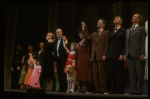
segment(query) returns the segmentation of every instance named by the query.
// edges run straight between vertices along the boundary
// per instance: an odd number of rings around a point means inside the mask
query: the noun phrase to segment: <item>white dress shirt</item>
[[[113,32],[116,33],[119,28],[120,28],[122,27],[117,27],[117,29]]]
[[[61,41],[62,35],[59,40],[58,38],[57,47],[57,57],[59,57],[59,51],[58,53],[60,43]],[[65,44],[66,46],[68,42],[68,41],[66,39]]]

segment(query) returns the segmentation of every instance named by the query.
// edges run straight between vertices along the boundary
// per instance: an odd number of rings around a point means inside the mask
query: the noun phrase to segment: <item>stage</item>
[[[39,93],[40,92],[36,93],[28,92],[25,90],[21,91],[23,90],[13,89],[4,89],[4,97],[9,97],[13,98],[13,97],[28,98],[32,98],[30,97],[36,98],[45,97],[43,98],[48,97],[55,98],[59,97],[63,98],[61,97],[68,98],[77,98],[79,97],[88,99],[86,98],[148,98],[148,94],[136,95],[130,95],[126,93],[124,94],[109,94],[106,92],[103,94],[91,94],[91,92],[83,93],[74,93],[58,92],[46,91],[46,93],[43,92]]]

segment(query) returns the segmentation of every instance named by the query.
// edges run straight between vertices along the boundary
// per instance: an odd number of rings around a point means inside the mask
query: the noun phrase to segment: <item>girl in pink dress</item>
[[[40,64],[40,60],[35,60],[33,61],[32,59],[34,66],[34,68],[31,76],[29,80],[28,84],[33,88],[39,89],[40,88],[40,84],[39,77],[40,79],[41,70],[42,68]]]
[[[69,51],[67,47],[66,48],[64,41],[63,43],[64,47],[66,50],[68,54],[68,58],[64,69],[64,73],[66,73],[66,68],[69,64],[70,65],[74,66],[74,69],[76,70],[76,66],[75,62],[76,56],[76,50],[75,50],[77,43],[73,42],[71,43],[70,50],[72,51]],[[76,72],[76,71],[75,71],[75,72]]]

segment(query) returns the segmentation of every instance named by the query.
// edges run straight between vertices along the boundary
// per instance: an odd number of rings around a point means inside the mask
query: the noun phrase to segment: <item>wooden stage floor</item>
[[[16,97],[20,97],[21,99],[23,98],[27,98],[25,99],[30,98],[34,97],[33,98],[47,97],[51,98],[49,97],[54,98],[60,97],[69,98],[76,98],[76,99],[80,97],[81,98],[87,98],[85,99],[90,98],[90,99],[93,98],[148,98],[148,95],[147,94],[137,95],[131,95],[124,93],[126,94],[109,94],[106,92],[103,94],[91,94],[90,92],[86,93],[74,93],[58,92],[46,91],[46,93],[34,93],[30,92],[32,93],[27,93],[27,91],[25,90],[21,91],[23,90],[13,89],[4,89],[4,97],[7,97],[5,98],[9,97],[11,98]]]

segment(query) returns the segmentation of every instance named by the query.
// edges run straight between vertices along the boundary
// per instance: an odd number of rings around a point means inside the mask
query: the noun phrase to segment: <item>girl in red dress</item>
[[[65,48],[68,54],[68,58],[65,66],[64,73],[66,73],[66,67],[69,65],[75,66],[74,67],[76,73],[76,66],[75,62],[76,56],[76,50],[75,50],[77,43],[73,42],[71,43],[70,50],[71,50],[70,52],[66,46],[65,47],[65,42],[63,41],[64,48]]]

